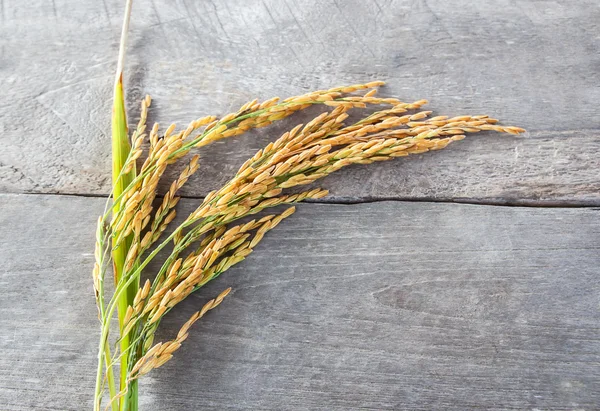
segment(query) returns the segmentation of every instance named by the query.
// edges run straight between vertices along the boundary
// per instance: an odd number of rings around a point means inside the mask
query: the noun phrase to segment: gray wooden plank
[[[180,410],[200,409],[331,410],[370,409],[459,410],[547,409],[551,410],[596,409],[600,402],[599,275],[600,210],[591,208],[553,209],[403,202],[383,202],[358,205],[301,204],[296,214],[267,235],[252,256],[186,301],[165,319],[160,338],[169,339],[194,310],[229,285],[235,292],[196,326],[174,360],[141,381],[141,409]],[[0,410],[80,410],[90,407],[98,333],[90,277],[95,214],[102,210],[102,199],[62,196],[0,194],[0,295]],[[191,210],[197,200],[182,200],[183,210]]]
[[[405,99],[430,98],[432,109],[441,114],[486,113],[531,130],[531,134],[520,138],[487,136],[462,143],[442,153],[367,167],[357,167],[326,182],[337,199],[360,200],[375,198],[428,199],[539,204],[600,204],[597,173],[600,118],[595,114],[600,97],[600,68],[599,8],[594,0],[521,1],[495,0],[468,2],[463,0],[337,1],[169,1],[134,4],[126,82],[132,108],[137,97],[150,92],[156,99],[152,118],[183,123],[208,113],[222,114],[255,97],[289,96],[313,89],[375,79],[388,80],[384,93]],[[3,0],[0,34],[0,87],[4,97],[0,103],[0,126],[3,148],[0,152],[0,191],[21,192],[99,194],[109,191],[109,146],[108,139],[111,85],[122,9],[122,1],[84,2],[72,0]],[[281,128],[210,146],[203,154],[204,176],[192,183],[185,195],[200,196],[229,177],[244,159],[280,133]]]

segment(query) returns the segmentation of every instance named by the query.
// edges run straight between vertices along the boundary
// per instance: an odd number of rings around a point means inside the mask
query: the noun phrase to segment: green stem
[[[110,400],[112,401],[116,394],[116,388],[114,378],[113,367],[109,364],[111,356],[109,345],[105,345],[105,355],[106,371],[109,388]],[[111,407],[112,411],[118,411],[118,406],[117,402],[112,402]]]
[[[102,338],[101,338],[99,351],[98,352],[97,372],[96,381],[94,401],[94,411],[100,411],[100,404],[102,396],[102,375],[104,359],[103,359],[105,351],[106,344],[104,342]]]
[[[125,109],[121,74],[115,85],[112,130],[113,170],[113,184],[115,196],[120,195],[133,179],[136,171],[121,175],[121,171],[126,161],[130,150]],[[113,250],[112,255],[115,284],[120,284],[126,274],[124,268],[126,257],[131,244],[131,236],[119,244],[113,238]],[[139,285],[139,281],[133,281],[127,288],[126,292],[118,298],[118,309],[119,325],[121,332],[125,325],[123,321],[128,307],[132,302]],[[125,389],[128,369],[128,356],[123,356],[121,360],[120,375],[120,390]],[[121,335],[120,347],[122,351],[127,349],[129,345],[129,336]],[[119,214],[119,203],[114,203],[113,208],[113,215]],[[120,410],[125,410],[125,400],[121,400]]]
[[[128,173],[121,173],[128,158],[131,148],[129,141],[123,86],[123,74],[125,53],[128,29],[131,12],[132,0],[127,0],[123,23],[117,68],[114,89],[112,120],[112,158],[113,192],[114,197],[119,197],[135,178],[135,169]],[[121,335],[125,325],[123,321],[128,307],[132,303],[139,286],[139,280],[130,281],[125,293],[118,297],[117,305],[120,333],[120,351],[129,349],[129,335]],[[130,237],[118,245],[113,238],[113,250],[112,255],[114,276],[116,285],[126,280],[124,267],[127,255],[132,241]],[[119,386],[121,391],[127,389],[127,374],[129,370],[129,355],[121,356]],[[137,405],[137,398],[132,398],[137,392],[130,392],[119,401],[119,410],[136,411],[138,406],[132,407],[128,405],[133,404]],[[115,202],[112,210],[114,216],[120,212],[120,202]]]

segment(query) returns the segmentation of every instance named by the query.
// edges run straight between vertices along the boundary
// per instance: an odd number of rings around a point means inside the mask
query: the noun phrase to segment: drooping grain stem
[[[342,96],[343,91],[351,92],[382,84],[377,82],[330,90],[284,100],[282,105],[268,103],[266,111],[254,111],[256,116],[248,116],[247,111],[262,107],[256,101],[244,105],[242,109],[219,120],[211,116],[192,122],[185,132],[177,132],[174,124],[159,139],[157,125],[150,132],[148,156],[138,175],[125,188],[114,187],[113,222],[108,227],[112,239],[113,263],[115,258],[114,252],[126,245],[129,251],[125,257],[113,296],[102,313],[102,342],[107,344],[112,314],[116,308],[119,313],[120,335],[118,341],[120,349],[112,359],[104,358],[109,371],[117,360],[126,366],[119,393],[110,397],[120,401],[120,410],[135,410],[137,402],[137,378],[168,361],[184,340],[191,323],[185,325],[177,339],[152,346],[156,330],[161,320],[173,307],[199,288],[248,256],[264,234],[292,213],[293,208],[277,216],[268,216],[228,228],[228,224],[271,207],[324,196],[328,191],[315,189],[299,193],[285,194],[283,190],[313,182],[349,165],[370,163],[443,148],[450,143],[464,138],[464,134],[488,130],[517,134],[524,131],[520,128],[497,126],[497,120],[484,116],[439,117],[428,118],[430,111],[403,114],[409,110],[417,110],[426,102],[422,100],[408,104],[395,99],[376,99],[372,90],[363,96]],[[159,180],[165,173],[166,168],[195,147],[206,144],[285,117],[291,104],[305,105],[306,98],[335,108],[331,111],[321,114],[305,125],[298,125],[264,148],[243,164],[233,178],[219,190],[209,193],[201,204],[163,240],[157,241],[175,216],[176,194],[198,168],[198,157],[194,156],[188,165],[171,185],[156,211],[152,213]],[[123,166],[127,172],[134,169],[131,162],[140,156],[146,112],[150,100],[147,96],[142,104],[142,119],[135,133],[132,152],[124,161]],[[147,281],[143,288],[139,288],[139,280],[143,270],[172,242],[174,247],[151,282]],[[364,108],[366,104],[391,104],[392,108],[377,112],[351,125],[344,124],[351,108]],[[190,143],[183,142],[199,124],[207,124],[206,129]],[[198,242],[199,247],[185,258],[179,256]],[[115,181],[127,174],[120,170]]]

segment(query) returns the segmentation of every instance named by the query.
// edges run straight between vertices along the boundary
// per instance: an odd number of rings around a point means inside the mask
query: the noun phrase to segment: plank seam
[[[314,204],[337,205],[348,205],[363,204],[383,202],[411,202],[434,203],[479,205],[486,206],[511,207],[546,208],[587,208],[600,210],[600,201],[596,200],[565,201],[561,200],[533,200],[527,199],[509,200],[500,198],[496,199],[456,198],[410,197],[378,197],[374,198],[370,197],[359,198],[347,197],[334,197],[328,198],[304,200],[304,203]],[[28,193],[5,192],[0,195],[54,196],[93,198],[105,198],[108,196],[103,194],[81,193],[36,193],[32,192]],[[190,199],[203,200],[204,196],[188,196],[182,195],[181,199]],[[163,198],[163,195],[157,195],[156,198]]]

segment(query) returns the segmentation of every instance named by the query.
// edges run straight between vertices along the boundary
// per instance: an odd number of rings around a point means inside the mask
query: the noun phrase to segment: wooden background
[[[143,410],[309,410],[476,410],[600,410],[600,159],[600,4],[595,0],[449,0],[298,0],[135,0],[125,80],[134,124],[138,99],[147,92],[155,98],[150,120],[185,123],[204,114],[222,114],[255,97],[289,96],[320,88],[380,79],[389,83],[380,93],[408,100],[427,98],[436,114],[488,114],[529,130],[519,137],[480,133],[442,151],[374,165],[351,167],[321,181],[332,194],[318,203],[301,204],[296,214],[268,235],[250,258],[180,305],[163,323],[161,338],[170,338],[193,311],[229,285],[235,292],[196,326],[174,360],[142,380],[140,402]],[[109,121],[112,83],[123,5],[121,0],[0,0],[0,410],[81,410],[91,408],[98,329],[91,284],[94,223],[110,185]],[[201,170],[186,187],[182,208],[190,211],[206,192],[221,185],[247,157],[288,128],[308,118],[301,115],[283,124],[211,145],[201,151]]]

